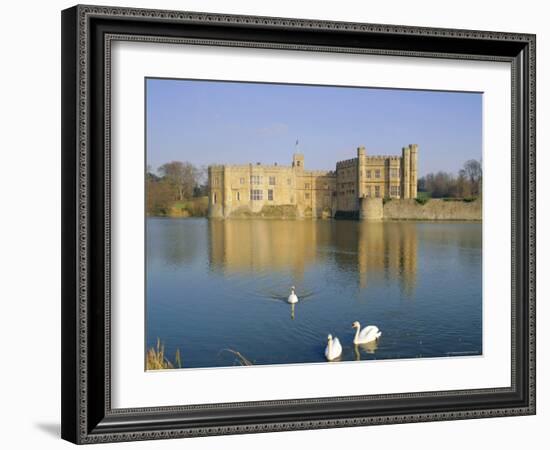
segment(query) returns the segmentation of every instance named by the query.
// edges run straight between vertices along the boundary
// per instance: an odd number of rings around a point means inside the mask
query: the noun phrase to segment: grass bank
[[[208,196],[192,198],[188,200],[171,202],[165,207],[152,211],[147,211],[147,216],[174,217],[206,217],[208,214]]]

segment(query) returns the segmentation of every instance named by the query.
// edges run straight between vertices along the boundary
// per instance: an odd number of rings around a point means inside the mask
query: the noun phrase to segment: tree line
[[[171,161],[160,166],[155,173],[150,167],[147,168],[146,177],[146,207],[148,215],[181,215],[202,216],[207,214],[207,205],[208,185],[207,169],[203,167],[199,168],[188,162],[176,161]]]
[[[482,188],[482,166],[480,161],[471,159],[465,162],[462,168],[456,174],[441,171],[434,173],[430,173],[422,177],[418,181],[418,193],[422,192],[433,198],[456,198],[471,199],[481,196]]]

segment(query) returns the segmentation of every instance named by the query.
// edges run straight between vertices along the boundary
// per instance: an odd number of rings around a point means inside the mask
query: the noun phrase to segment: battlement
[[[403,157],[395,155],[370,155],[365,158],[367,162],[371,160],[375,161],[386,160],[399,160]]]
[[[251,164],[232,164],[220,165],[216,164],[208,166],[208,169],[219,170],[227,169],[234,170],[245,170],[247,171],[256,169],[269,170],[273,170],[282,169],[291,170],[292,168],[291,166],[274,164],[270,165],[258,164],[259,163],[254,164],[250,163]]]
[[[358,160],[357,158],[351,158],[353,159],[343,160],[336,163],[336,168],[339,169],[351,167],[356,165]]]
[[[337,174],[333,171],[313,170],[308,170],[303,172],[303,176],[318,176],[335,177]]]

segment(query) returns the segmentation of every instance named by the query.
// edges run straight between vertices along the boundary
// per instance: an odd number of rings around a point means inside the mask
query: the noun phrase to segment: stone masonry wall
[[[383,212],[384,220],[472,220],[477,221],[482,220],[482,201],[478,199],[472,202],[456,201],[447,201],[440,199],[431,199],[423,205],[418,203],[415,199],[406,199],[398,200],[394,199],[386,203],[383,208]]]

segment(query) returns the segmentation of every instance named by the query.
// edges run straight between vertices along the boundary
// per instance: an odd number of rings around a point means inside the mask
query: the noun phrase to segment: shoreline
[[[258,209],[253,209],[255,205],[247,204],[234,209],[229,207],[219,212],[214,213],[210,208],[201,210],[199,214],[192,214],[177,208],[172,208],[165,214],[158,217],[186,218],[195,217],[204,217],[217,220],[235,219],[252,220],[258,219],[299,220],[346,220],[378,222],[383,221],[463,221],[482,222],[482,198],[471,201],[440,199],[433,199],[423,202],[413,199],[396,199],[388,200],[364,198],[359,206],[359,210],[337,211],[332,211],[325,208],[321,210],[301,209],[296,205],[265,205]]]
[[[408,218],[395,219],[395,218],[384,219],[375,221],[368,221],[359,219],[345,218],[303,218],[296,217],[292,218],[286,217],[229,217],[225,218],[204,216],[192,216],[148,215],[145,218],[168,219],[181,219],[185,220],[196,219],[202,219],[216,221],[248,221],[261,220],[274,221],[278,220],[283,221],[308,221],[315,222],[319,221],[324,222],[356,222],[381,223],[404,222],[437,222],[442,223],[446,222],[455,223],[463,222],[472,223],[482,223],[483,219],[468,219],[458,218],[454,219],[450,218],[440,219]]]

